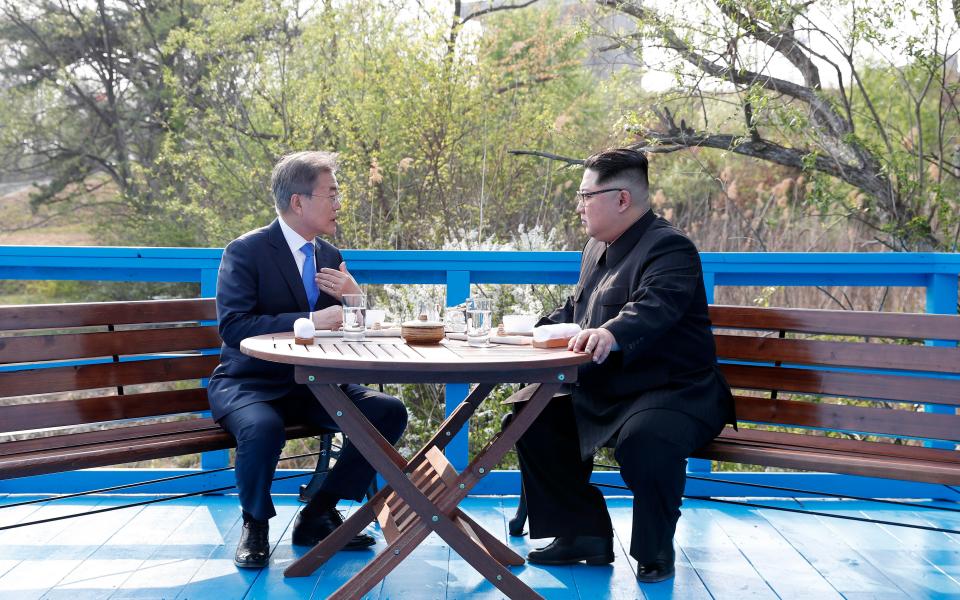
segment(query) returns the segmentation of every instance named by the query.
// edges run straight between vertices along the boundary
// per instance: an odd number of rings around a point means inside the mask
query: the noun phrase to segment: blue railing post
[[[446,271],[446,306],[452,306],[462,302],[470,295],[470,271]],[[461,431],[446,447],[445,454],[455,469],[462,471],[469,464],[469,427]],[[469,383],[456,383],[445,385],[445,415],[449,416],[454,409],[466,398],[469,392]]]
[[[926,292],[926,312],[937,314],[957,314],[958,288],[958,278],[956,274],[950,273],[936,273],[928,276],[928,282]],[[955,407],[940,405],[924,405],[924,412],[947,414],[955,414]],[[933,346],[955,346],[956,342],[944,340],[928,340],[924,343]],[[953,448],[955,444],[947,442],[925,442],[926,446],[941,448]]]
[[[201,453],[201,469],[206,470],[227,467],[229,464],[229,450],[225,449]],[[205,298],[215,297],[218,271],[218,269],[200,269],[200,297]],[[202,323],[205,325],[217,325],[216,320]],[[204,387],[208,384],[208,379],[204,378],[201,382]],[[216,351],[205,351],[204,354],[211,354]],[[208,410],[204,415],[209,418],[210,414]]]
[[[710,473],[712,465],[711,461],[706,459],[688,459],[687,473]],[[703,275],[707,304],[713,304],[715,295],[715,273],[704,271]]]

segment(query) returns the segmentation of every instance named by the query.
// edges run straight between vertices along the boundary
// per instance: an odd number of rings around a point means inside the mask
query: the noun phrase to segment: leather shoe
[[[337,510],[331,509],[318,515],[304,516],[304,511],[299,512],[295,520],[292,539],[293,545],[314,546],[329,535],[338,527],[343,524],[343,519]],[[360,550],[375,545],[375,540],[371,535],[361,532],[350,540],[342,549],[347,550]]]
[[[666,580],[672,578],[675,574],[675,553],[672,545],[669,550],[663,550],[659,552],[655,560],[651,563],[640,565],[638,563],[637,574],[637,581],[644,583],[654,583]]]
[[[613,551],[613,538],[596,536],[560,536],[545,547],[529,552],[527,558],[530,563],[548,565],[562,565],[573,564],[584,561],[589,565],[601,565],[613,563],[615,559]]]
[[[243,525],[241,537],[235,553],[235,565],[242,568],[262,568],[267,566],[269,562],[270,547],[268,539],[269,527],[267,523],[259,523],[247,521]]]

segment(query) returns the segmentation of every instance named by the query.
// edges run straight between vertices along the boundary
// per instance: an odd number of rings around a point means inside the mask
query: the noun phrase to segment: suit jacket
[[[218,420],[232,411],[252,403],[270,401],[283,397],[294,389],[293,366],[261,360],[240,353],[240,342],[247,337],[270,333],[291,332],[296,318],[306,318],[311,310],[320,310],[340,303],[337,299],[321,291],[315,306],[309,306],[299,270],[278,221],[274,220],[269,226],[246,233],[233,241],[225,248],[219,269],[216,295],[217,313],[222,344],[220,364],[215,368],[208,385],[208,399],[214,420]],[[324,267],[337,268],[342,261],[339,249],[317,237],[316,242],[316,256],[317,271]]]
[[[584,329],[602,327],[612,332],[621,349],[610,354],[603,364],[589,363],[579,368],[578,382],[571,389],[583,458],[589,457],[613,438],[628,418],[641,410],[661,408],[679,411],[700,420],[719,431],[725,422],[735,423],[731,392],[716,363],[716,350],[710,323],[699,254],[693,243],[671,224],[648,211],[611,245],[591,239],[583,249],[579,281],[568,301],[540,323],[576,322]]]

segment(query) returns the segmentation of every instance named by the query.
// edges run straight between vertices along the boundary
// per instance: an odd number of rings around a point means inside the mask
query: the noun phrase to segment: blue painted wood
[[[675,541],[700,578],[707,587],[714,598],[740,599],[745,598],[778,598],[764,579],[740,551],[736,544],[716,522],[717,509],[711,504],[701,501],[685,501],[682,510],[682,515],[678,524]]]
[[[117,527],[109,525],[111,521],[101,514],[74,518],[33,525],[0,533],[7,541],[0,548],[3,553],[3,558],[16,560],[17,564],[0,577],[0,595],[5,594],[18,599],[40,598],[53,586],[72,571],[105,540],[101,528],[109,536]],[[109,500],[101,497],[73,500],[43,505],[20,522],[25,522],[81,513],[108,504]],[[122,524],[124,517],[118,515],[115,520]],[[87,546],[88,538],[93,541]]]
[[[506,596],[483,577],[455,551],[451,550],[449,556],[447,586],[445,597],[450,599],[467,597],[478,600],[502,599]],[[483,497],[470,500],[463,510],[480,525],[499,539],[506,540],[507,531],[503,513],[501,499],[497,497]],[[524,568],[511,569],[523,581]]]
[[[527,563],[521,567],[513,570],[521,580],[546,598],[566,599],[584,597],[577,592],[576,583],[571,566],[546,566]],[[551,539],[532,539],[527,535],[520,537],[505,535],[505,543],[522,557],[526,556],[530,550],[545,546]],[[517,504],[517,498],[504,498],[502,502],[502,512],[505,518],[512,517],[516,510]],[[470,511],[479,498],[469,498],[464,506],[466,510]]]
[[[685,585],[692,570],[681,571],[678,578],[666,585],[641,585],[636,580],[636,563],[629,555],[630,539],[632,523],[632,497],[612,497],[607,499],[607,504],[614,530],[614,548],[615,560],[613,564],[608,566],[589,566],[585,564],[579,564],[572,567],[571,571],[582,598],[591,598],[617,600],[658,597],[658,591],[668,586],[675,591],[674,596],[685,598],[710,598],[701,584],[698,590]]]
[[[910,597],[935,599],[960,597],[960,583],[946,574],[939,568],[913,549],[907,548],[883,526],[824,517],[814,517],[825,530],[823,534],[831,539],[841,539],[855,549],[875,567],[880,570]],[[875,508],[863,503],[848,501],[831,501],[801,500],[800,505],[806,509],[849,515],[863,516],[862,509],[874,514]]]
[[[725,506],[711,511],[714,520],[735,544],[753,567],[780,598],[806,598],[811,600],[842,599],[841,593],[830,584],[775,528],[759,514],[759,510],[738,506]]]
[[[44,598],[102,598],[106,595],[122,595],[125,584],[132,577],[142,577],[153,566],[148,559],[163,548],[170,530],[182,521],[182,516],[196,511],[200,501],[194,500],[176,505],[163,504],[133,507],[77,519],[75,525],[61,536],[79,540],[89,545],[67,545],[63,548],[77,563],[70,573],[60,579]],[[111,506],[128,504],[133,498],[122,496],[107,497],[102,505]]]
[[[265,569],[238,569],[232,561],[242,530],[239,505],[235,497],[224,499],[234,502],[235,517],[222,541],[194,574],[189,584],[184,587],[176,597],[186,600],[193,600],[199,598],[244,598],[249,590],[264,573]],[[299,508],[294,499],[285,502],[281,501],[275,502],[277,514],[270,522],[269,538],[272,549],[272,555],[277,552],[281,540]],[[225,516],[224,525],[231,520],[228,512]]]
[[[919,286],[928,289],[928,312],[955,313],[960,255],[944,253],[704,253],[701,257],[709,297],[717,285],[794,285]],[[359,281],[366,283],[446,283],[450,300],[469,294],[469,283],[575,283],[579,267],[580,252],[499,252],[344,250],[344,256]],[[215,292],[215,276],[223,250],[216,248],[51,247],[35,246],[0,246],[0,279],[68,279],[114,281],[199,281],[203,297]],[[516,475],[509,475],[505,481],[488,477],[478,490],[497,493],[516,491]],[[467,442],[457,438],[448,451],[457,466],[465,464]],[[115,477],[108,468],[85,475],[92,487],[104,486]],[[203,456],[204,469],[226,465],[226,453],[218,452]],[[40,491],[22,487],[27,483],[41,483],[32,477],[19,483],[0,482],[0,491]],[[447,391],[451,406],[464,396],[463,388],[453,387]],[[691,461],[691,473],[707,472],[707,461]],[[54,491],[65,491],[52,483],[43,482]],[[504,485],[487,485],[492,481],[504,481]]]
[[[811,516],[774,510],[759,509],[758,513],[775,528],[780,535],[798,552],[837,590],[847,598],[892,600],[904,598],[904,592],[885,575],[882,569],[877,568],[841,539],[831,535],[825,544],[826,529]],[[763,500],[764,504],[795,509],[801,508],[795,500]]]

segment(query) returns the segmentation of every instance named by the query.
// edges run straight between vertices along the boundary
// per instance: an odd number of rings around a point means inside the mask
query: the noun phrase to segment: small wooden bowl
[[[401,337],[409,344],[438,344],[444,337],[444,324],[436,322],[408,321],[401,324]]]

